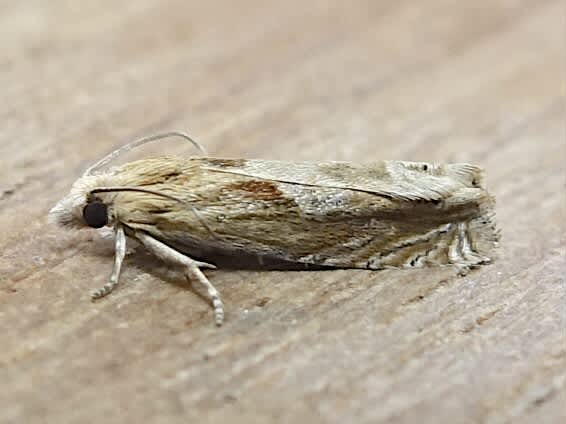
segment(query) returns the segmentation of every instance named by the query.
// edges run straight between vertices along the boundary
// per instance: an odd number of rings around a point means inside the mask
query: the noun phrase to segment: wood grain
[[[0,382],[0,423],[220,422],[435,423],[563,422],[566,414],[565,260],[566,256],[565,89],[564,3],[559,0],[459,2],[444,0],[407,1],[307,2],[141,0],[133,2],[29,1],[0,3],[0,83],[3,93],[0,108]],[[460,279],[449,269],[374,272],[355,270],[295,272],[214,271],[210,275],[226,303],[227,321],[221,329],[213,327],[210,308],[189,289],[181,277],[141,252],[128,258],[119,288],[108,298],[91,304],[88,291],[103,285],[112,267],[112,244],[91,231],[69,234],[46,224],[46,214],[86,166],[128,139],[163,129],[189,130],[214,156],[307,160],[349,160],[362,162],[383,159],[472,162],[486,167],[488,186],[498,199],[497,213],[503,237],[497,262]],[[190,154],[191,150],[175,141],[165,147],[168,153]],[[164,151],[162,146],[144,149],[145,155]]]

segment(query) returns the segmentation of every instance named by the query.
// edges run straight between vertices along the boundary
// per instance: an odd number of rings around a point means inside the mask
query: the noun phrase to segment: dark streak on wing
[[[203,163],[224,168],[240,168],[246,165],[247,161],[244,159],[229,159],[207,158],[202,158],[200,159]]]

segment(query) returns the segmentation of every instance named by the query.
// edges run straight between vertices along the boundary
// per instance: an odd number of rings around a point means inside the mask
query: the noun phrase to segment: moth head
[[[82,228],[86,227],[101,228],[111,223],[111,209],[108,203],[108,196],[103,197],[91,192],[97,188],[104,185],[101,180],[104,176],[96,175],[98,176],[84,176],[75,182],[68,195],[59,201],[49,212],[49,222],[68,228]]]
[[[147,143],[161,140],[171,137],[179,137],[190,143],[206,157],[206,151],[200,144],[184,133],[176,131],[171,131],[152,135],[132,141],[113,151],[89,167],[84,173],[82,177],[75,182],[69,194],[58,202],[49,212],[49,222],[65,227],[81,228],[88,227],[99,228],[113,223],[111,203],[113,197],[112,192],[126,191],[151,192],[138,188],[124,187],[123,182],[111,171],[105,172],[100,170],[121,155],[135,148]],[[154,194],[180,201],[165,194],[153,192]]]

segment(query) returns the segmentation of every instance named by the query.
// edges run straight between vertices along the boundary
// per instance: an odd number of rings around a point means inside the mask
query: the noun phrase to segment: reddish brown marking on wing
[[[232,190],[236,190],[243,191],[250,194],[254,198],[262,200],[274,200],[283,198],[283,193],[278,189],[277,185],[271,182],[265,181],[251,180],[249,181],[239,182],[231,184],[226,189]]]

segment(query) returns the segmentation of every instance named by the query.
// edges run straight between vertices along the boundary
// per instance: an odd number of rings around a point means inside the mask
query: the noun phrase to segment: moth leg
[[[108,295],[118,283],[121,268],[126,252],[126,237],[122,226],[118,225],[115,232],[115,256],[114,267],[108,283],[99,289],[92,292],[90,297],[94,300]]]
[[[188,258],[192,263],[191,265],[187,266],[186,271],[187,278],[191,281],[197,280],[206,290],[209,300],[211,301],[214,309],[215,321],[216,325],[219,326],[223,323],[224,317],[224,313],[223,304],[220,298],[219,292],[216,289],[202,272],[197,264],[201,263]]]
[[[224,312],[223,305],[219,293],[199,268],[216,268],[214,265],[203,262],[197,261],[181,253],[148,235],[141,232],[136,232],[135,237],[142,242],[145,247],[153,254],[164,261],[171,263],[176,263],[184,267],[184,271],[187,277],[191,281],[197,281],[206,289],[208,298],[211,302],[214,309],[215,321],[216,325],[220,326],[224,318]]]
[[[477,267],[478,265],[490,262],[489,258],[486,258],[477,254],[473,249],[468,234],[468,223],[459,223],[457,226],[456,232],[448,251],[450,262],[456,266],[458,275],[460,276],[464,276],[468,274],[472,268]]]
[[[471,244],[470,237],[468,231],[469,225],[468,223],[464,224],[459,224],[459,228],[461,241],[461,248],[463,255],[468,262],[473,266],[477,266],[483,264],[491,262],[490,258],[481,255],[474,251],[473,247]]]

